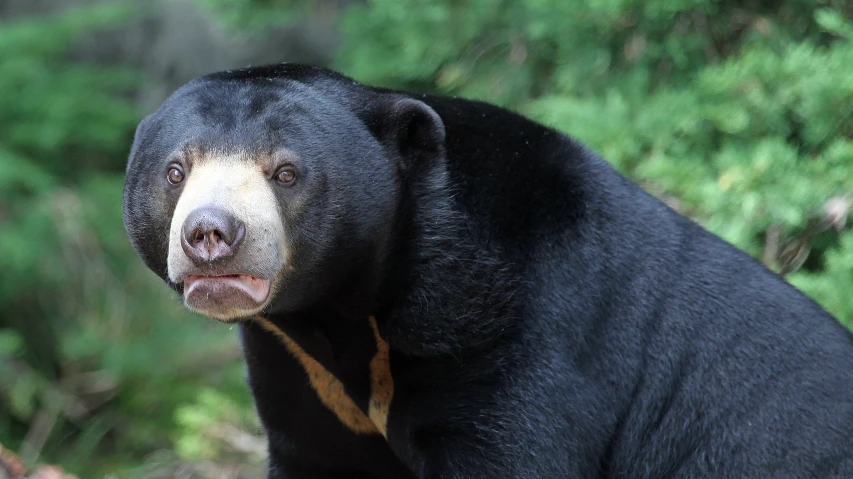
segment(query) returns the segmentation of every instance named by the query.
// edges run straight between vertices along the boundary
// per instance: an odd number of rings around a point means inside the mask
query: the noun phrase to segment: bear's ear
[[[138,154],[143,142],[147,137],[153,121],[154,113],[151,113],[142,119],[138,125],[134,135],[134,139],[128,156],[128,160],[126,164],[126,175],[130,172],[133,163]]]
[[[437,113],[423,102],[407,97],[392,97],[386,99],[373,113],[372,129],[377,137],[387,147],[394,149],[405,159],[410,161],[425,155],[431,156],[441,154],[444,150],[445,132],[443,122]]]

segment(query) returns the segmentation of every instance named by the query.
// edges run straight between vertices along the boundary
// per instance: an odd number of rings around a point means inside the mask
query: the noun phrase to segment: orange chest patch
[[[394,392],[394,384],[390,368],[390,350],[388,345],[379,334],[375,318],[370,317],[369,322],[374,334],[377,351],[369,363],[370,393],[367,414],[362,410],[347,392],[344,384],[318,361],[305,351],[297,342],[281,329],[267,319],[258,317],[254,320],[265,329],[275,335],[285,347],[295,358],[306,372],[311,386],[324,406],[334,413],[345,426],[357,434],[380,434],[387,439],[387,423]]]

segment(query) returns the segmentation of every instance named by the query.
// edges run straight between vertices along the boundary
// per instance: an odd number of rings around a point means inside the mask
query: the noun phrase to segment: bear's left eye
[[[295,181],[296,177],[296,173],[295,169],[291,166],[284,166],[278,169],[274,177],[275,181],[283,185],[287,185],[291,184]]]

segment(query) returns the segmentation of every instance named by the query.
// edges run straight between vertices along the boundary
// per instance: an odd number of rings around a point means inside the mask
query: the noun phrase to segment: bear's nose
[[[204,207],[195,210],[188,215],[182,227],[181,244],[184,251],[191,260],[196,263],[208,263],[233,256],[245,234],[245,224],[239,220],[225,210],[214,207]]]

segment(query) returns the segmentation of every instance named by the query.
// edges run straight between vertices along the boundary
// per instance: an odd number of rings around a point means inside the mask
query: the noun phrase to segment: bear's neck
[[[385,273],[376,296],[376,315],[382,334],[393,349],[414,356],[432,356],[470,351],[489,346],[511,329],[519,289],[518,280],[520,276],[498,250],[478,236],[470,221],[455,202],[441,175],[432,175],[433,181],[412,186],[420,190],[406,192],[403,198],[417,198],[410,204],[402,204],[395,219],[395,231],[389,252],[385,259]]]

